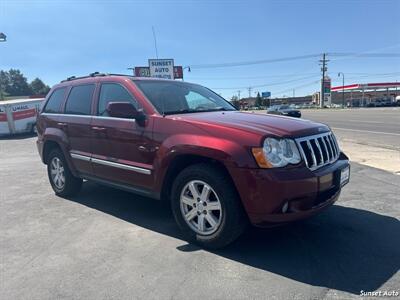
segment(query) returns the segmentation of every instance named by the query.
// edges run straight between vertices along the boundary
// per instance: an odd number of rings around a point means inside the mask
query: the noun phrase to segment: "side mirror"
[[[144,125],[144,121],[146,120],[146,117],[142,109],[138,110],[130,103],[128,102],[109,102],[107,106],[106,110],[111,117],[124,118],[131,119],[135,119],[138,124],[140,125]]]

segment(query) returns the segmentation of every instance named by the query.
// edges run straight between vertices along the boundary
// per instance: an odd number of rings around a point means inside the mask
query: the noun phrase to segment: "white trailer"
[[[34,132],[36,129],[36,118],[39,111],[44,100],[44,98],[38,98],[34,99],[19,99],[0,101],[0,136],[7,135],[30,132]]]

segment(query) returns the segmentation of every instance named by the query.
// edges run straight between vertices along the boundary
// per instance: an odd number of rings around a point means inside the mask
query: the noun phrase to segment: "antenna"
[[[154,26],[152,26],[153,37],[154,39],[154,44],[156,53],[156,57],[158,60],[158,54],[157,43],[155,31]]]

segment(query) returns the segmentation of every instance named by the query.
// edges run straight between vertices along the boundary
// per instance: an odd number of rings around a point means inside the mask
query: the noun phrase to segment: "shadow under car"
[[[370,291],[376,290],[395,274],[400,267],[400,221],[395,218],[360,209],[335,205],[319,215],[305,221],[282,227],[267,229],[250,228],[234,243],[223,249],[210,251],[215,254],[265,271],[274,273],[303,283],[347,292],[359,295],[361,290]],[[138,226],[169,236],[184,240],[174,220],[168,205],[161,202],[99,185],[89,182],[85,182],[80,194],[69,200],[106,213]],[[177,247],[178,251],[196,251],[202,248],[189,244]]]

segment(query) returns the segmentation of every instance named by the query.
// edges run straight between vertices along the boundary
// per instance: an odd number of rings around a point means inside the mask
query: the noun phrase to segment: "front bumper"
[[[308,168],[299,166],[294,167],[271,169],[254,169],[236,168],[229,170],[240,195],[244,207],[252,224],[259,226],[271,226],[281,223],[291,222],[309,217],[318,213],[333,204],[339,197],[341,191],[340,178],[341,170],[349,166],[348,158],[341,152],[339,159],[335,162],[312,172]]]

